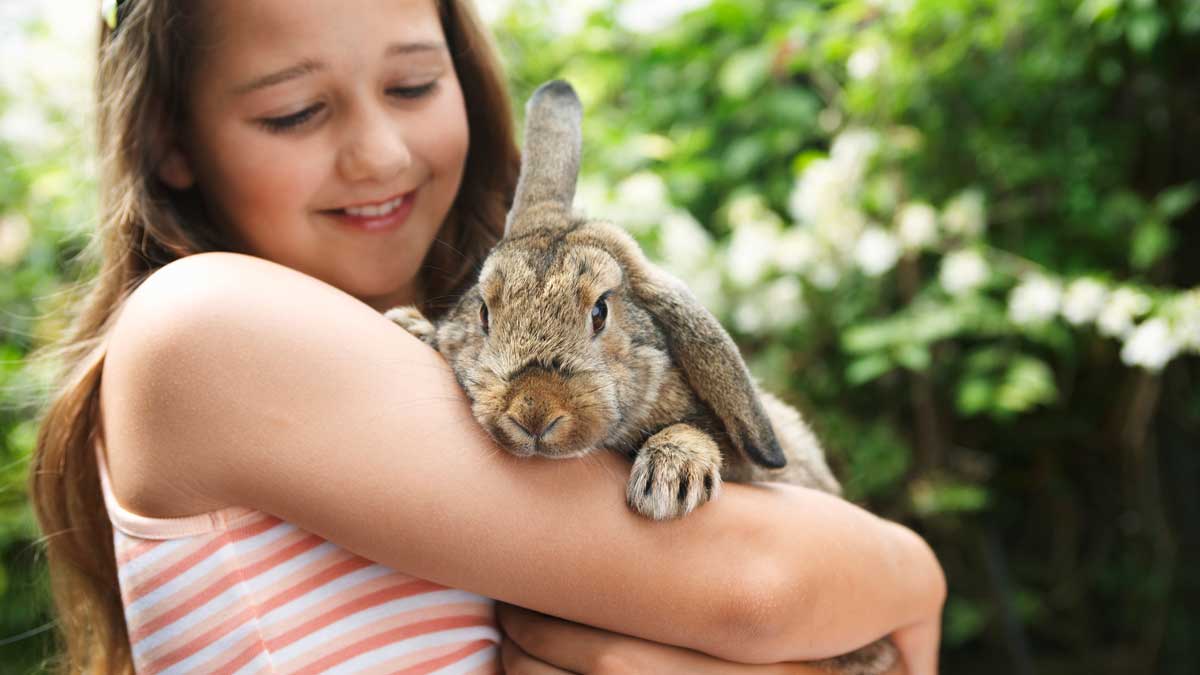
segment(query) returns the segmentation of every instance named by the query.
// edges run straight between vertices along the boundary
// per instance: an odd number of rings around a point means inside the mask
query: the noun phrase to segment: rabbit
[[[649,262],[631,235],[613,224],[575,214],[572,207],[581,154],[581,104],[570,84],[555,80],[540,86],[527,105],[525,148],[517,187],[502,237],[482,265],[476,283],[435,326],[413,306],[391,309],[385,316],[440,352],[446,359],[471,404],[473,415],[498,444],[516,456],[577,457],[599,448],[618,450],[633,461],[625,499],[636,513],[655,520],[679,518],[719,495],[722,482],[780,481],[841,494],[818,440],[797,411],[758,387],[752,379],[733,340],[683,283]],[[859,675],[883,673],[898,657],[886,638],[845,656],[820,662],[834,672]]]

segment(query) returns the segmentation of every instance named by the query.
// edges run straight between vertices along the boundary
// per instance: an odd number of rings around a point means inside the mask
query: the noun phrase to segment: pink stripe
[[[396,586],[383,589],[349,601],[329,612],[315,617],[291,630],[267,642],[269,650],[276,651],[328,625],[349,615],[393,600],[438,590],[442,590],[446,587],[423,580],[415,579]]]
[[[303,539],[249,566],[229,572],[187,600],[178,604],[151,620],[141,624],[138,628],[130,633],[131,643],[136,643],[147,636],[176,621],[226,590],[237,582],[254,577],[324,543],[325,540],[315,535],[308,535]]]
[[[407,653],[389,660],[380,663],[368,668],[356,671],[354,675],[389,675],[430,660],[439,658],[462,649],[464,646],[461,642],[430,647]]]
[[[281,636],[308,621],[313,616],[323,615],[335,610],[347,602],[377,591],[412,581],[412,577],[393,572],[366,580],[332,594],[320,602],[302,610],[285,614],[281,612],[272,618],[271,625],[264,627],[268,640]]]
[[[369,637],[319,659],[296,671],[297,675],[321,672],[357,656],[390,644],[415,636],[459,628],[491,625],[489,620],[476,616],[450,617],[409,625]],[[486,640],[481,640],[470,644],[457,652],[408,669],[402,672],[411,675],[430,672],[489,646],[494,643]]]
[[[161,540],[143,540],[130,537],[122,534],[118,546],[119,551],[116,558],[119,567],[137,558],[141,555],[154,549],[165,542]]]
[[[266,531],[281,523],[278,519],[269,516],[255,521],[241,528],[216,536],[149,579],[131,590],[128,602],[133,602],[178,576],[209,556],[230,541],[236,541],[248,538]]]
[[[158,624],[162,615],[176,611],[180,603],[190,595],[197,592],[202,593],[213,585],[225,583],[220,593],[231,587],[229,575],[248,570],[259,564],[264,560],[278,555],[279,551],[287,549],[314,536],[304,530],[294,529],[281,537],[244,555],[239,555],[240,551],[236,550],[213,566],[202,576],[196,576],[177,593],[163,594],[161,598],[151,606],[140,608],[136,620],[138,624]]]
[[[361,568],[373,564],[368,560],[356,557],[340,562],[292,587],[274,596],[260,606],[260,617],[274,609],[318,587]],[[262,649],[257,644],[239,653],[233,650],[228,653],[238,654],[232,660],[223,665],[216,665],[224,662],[219,659],[214,664],[210,664],[204,671],[222,671],[226,669],[233,671],[252,660]],[[269,645],[275,640],[268,640]],[[272,646],[271,650],[277,649]]]
[[[163,670],[191,656],[222,638],[254,617],[253,606],[246,606],[241,609],[221,623],[211,628],[200,636],[156,659],[149,664],[148,670],[155,672]]]
[[[293,655],[284,665],[283,670],[302,667],[328,654],[351,646],[368,636],[383,634],[415,624],[427,624],[432,621],[453,617],[476,616],[486,620],[489,625],[494,625],[493,606],[489,603],[482,601],[474,601],[420,607],[383,616],[369,623],[354,628],[330,639],[313,640],[303,646],[304,652]]]
[[[263,603],[254,604],[259,619],[265,614],[284,600],[279,600],[280,596],[301,594],[350,572],[363,563],[362,559],[352,557],[348,560],[344,559],[351,555],[343,549],[337,549],[304,568],[305,578],[301,578],[299,583]],[[191,644],[203,639],[208,633],[213,625],[221,617],[217,616],[209,620],[198,623],[183,633],[172,637],[169,645],[164,646],[164,650],[169,647],[184,644]],[[231,650],[217,659],[215,664],[205,668],[205,673],[228,660],[228,655],[239,653]],[[255,602],[252,598],[247,602]]]
[[[364,670],[357,671],[355,675],[389,675],[397,673],[423,673],[458,662],[484,649],[496,646],[492,642],[485,640],[479,640],[464,644],[444,645],[420,650]],[[498,657],[493,663],[473,672],[490,674],[498,672]]]

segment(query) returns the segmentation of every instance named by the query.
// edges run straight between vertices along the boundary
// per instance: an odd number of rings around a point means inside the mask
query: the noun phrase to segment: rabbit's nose
[[[509,418],[513,423],[518,428],[533,440],[540,440],[554,428],[566,415],[559,415],[552,420],[546,423],[546,417],[534,420],[526,420],[524,424],[523,422],[515,416],[510,414]]]

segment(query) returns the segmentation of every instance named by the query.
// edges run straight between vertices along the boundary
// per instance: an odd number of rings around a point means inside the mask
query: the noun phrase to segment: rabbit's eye
[[[606,301],[607,293],[597,300],[591,311],[591,315],[593,335],[598,334],[605,326],[608,310]]]
[[[486,303],[481,303],[480,318],[482,329],[486,335],[489,331],[489,318],[488,309]]]

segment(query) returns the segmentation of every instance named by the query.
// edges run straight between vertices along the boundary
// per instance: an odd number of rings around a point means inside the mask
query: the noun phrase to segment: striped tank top
[[[135,668],[138,673],[343,673],[347,674],[436,673],[492,674],[500,672],[493,602],[487,598],[414,578],[351,553],[333,543],[265,513],[236,507],[190,517],[162,519],[142,517],[121,507],[114,497],[102,448],[96,450],[103,493],[113,533],[120,589]]]

